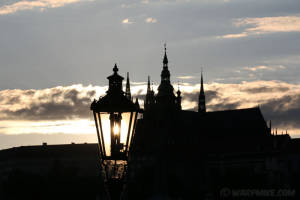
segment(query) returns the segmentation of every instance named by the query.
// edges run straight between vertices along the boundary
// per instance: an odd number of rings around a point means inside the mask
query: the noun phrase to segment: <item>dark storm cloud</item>
[[[223,103],[212,105],[210,105],[209,109],[213,111],[214,110],[230,110],[237,109],[241,104],[240,102],[230,103],[225,99],[221,102]]]
[[[243,108],[247,108],[259,106],[266,120],[273,120],[273,126],[282,129],[300,129],[300,85],[296,84],[291,84],[275,81],[256,81],[254,82],[243,82],[243,84],[218,84],[215,86],[212,84],[206,84],[209,89],[206,93],[206,98],[207,110],[210,111],[227,110]],[[198,93],[194,91],[190,92],[183,92],[183,100],[188,102],[192,105],[197,105],[198,101]],[[190,109],[193,110],[197,110],[197,106]]]
[[[96,88],[84,88],[84,90],[76,88],[77,87],[60,87],[41,90],[32,90],[28,91],[18,90],[9,90],[1,91],[0,95],[1,97],[1,106],[0,112],[1,120],[60,120],[64,119],[85,118],[89,118],[91,114],[89,108],[91,101],[91,99],[95,97],[96,93]]]
[[[194,92],[190,93],[186,92],[183,92],[182,95],[184,100],[186,100],[192,102],[198,102],[199,94],[199,92]],[[206,102],[206,103],[210,103],[213,99],[218,98],[218,91],[214,91],[208,90],[206,92],[205,90]]]
[[[266,120],[267,119],[271,119],[274,123],[275,124],[280,127],[289,127],[300,128],[300,93],[295,93],[297,94],[284,96],[283,97],[272,100],[266,103],[261,106],[262,111],[265,115]]]
[[[66,103],[67,102],[59,103],[55,102],[43,103],[36,105],[30,105],[30,107],[29,108],[25,108],[14,111],[4,110],[3,112],[11,119],[15,119],[38,120],[54,120],[63,119],[82,118],[86,118],[88,117],[90,113],[88,109],[89,107],[90,99],[84,98],[82,99],[78,99],[74,102]]]
[[[222,98],[222,97],[218,95],[218,91],[213,91],[207,90],[209,91],[205,91],[206,101],[208,111],[227,110],[235,109],[239,107],[241,104],[238,102],[236,102],[232,103],[232,99],[230,98]],[[186,100],[192,103],[194,103],[198,104],[198,98],[199,93],[189,93],[185,92],[184,94],[183,92],[183,100]],[[210,103],[214,100],[218,100],[218,104],[216,104]],[[192,110],[196,111],[198,108],[196,105],[195,107],[190,110]]]
[[[263,86],[262,87],[250,88],[244,90],[245,92],[250,93],[265,93],[280,92],[285,92],[289,90],[291,88],[285,87],[274,87],[276,88]]]

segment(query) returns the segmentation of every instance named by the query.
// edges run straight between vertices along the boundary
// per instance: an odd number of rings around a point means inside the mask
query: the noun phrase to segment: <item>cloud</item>
[[[245,32],[237,34],[229,34],[221,36],[218,36],[218,38],[226,38],[224,39],[233,38],[240,38],[248,36],[249,35]]]
[[[126,9],[130,8],[134,8],[138,6],[138,4],[136,3],[127,3],[125,4],[124,2],[122,5],[121,3],[121,8],[128,8]]]
[[[186,80],[193,79],[197,78],[194,76],[179,76],[175,78]]]
[[[247,80],[245,81],[254,80],[272,80],[276,79],[274,78],[275,76],[277,80],[279,76],[281,79],[287,76],[282,74],[286,74],[291,72],[292,71],[291,66],[287,67],[284,65],[273,64],[271,63],[269,64],[265,63],[261,65],[248,66],[242,67],[236,70],[233,71],[237,73],[236,75],[238,76],[232,76],[226,79],[229,80],[240,80],[238,81]],[[290,70],[285,70],[288,69]],[[225,80],[220,80],[223,81]]]
[[[300,18],[299,14],[294,16],[281,16],[273,17],[251,18],[242,18],[234,20],[233,24],[237,27],[245,27],[244,31],[241,33],[233,34],[229,34],[217,37],[220,38],[237,38],[246,37],[250,35],[268,34],[270,33],[291,32],[300,32]]]
[[[278,86],[271,87],[263,86],[259,86],[261,87],[257,87],[247,88],[242,91],[244,91],[251,94],[264,93],[270,93],[281,92],[285,92],[289,90],[290,89],[289,87],[281,86],[282,87]]]
[[[151,4],[149,3],[157,4],[161,4],[174,3],[172,4],[177,3],[187,3],[191,1],[189,0],[141,0],[140,3],[143,4]]]
[[[62,132],[64,126],[75,127],[72,123],[80,124],[78,120],[91,120],[92,116],[89,107],[93,98],[97,98],[104,95],[107,87],[75,85],[71,86],[59,87],[37,90],[6,90],[0,91],[0,119],[3,122],[1,126],[5,126],[8,122],[15,123],[18,121],[28,121],[31,123],[36,123],[36,130],[43,130],[40,125],[52,125],[56,121],[61,121],[62,125],[57,124],[57,128],[50,133],[57,131]],[[247,82],[245,81],[239,84],[235,84],[217,83],[213,82],[205,85],[206,102],[208,111],[212,111],[255,107],[259,105],[261,108],[266,120],[273,120],[274,126],[283,130],[287,128],[290,130],[300,129],[300,85],[277,81],[257,81]],[[188,110],[197,110],[199,90],[200,84],[182,84],[180,88],[182,92],[182,108]],[[132,96],[139,98],[140,105],[143,106],[146,90],[146,82],[139,84],[133,84],[131,88]],[[27,130],[22,126],[23,128],[11,130],[5,129],[7,133],[8,131],[18,133]],[[69,125],[64,124],[68,121],[74,121]],[[154,91],[157,91],[157,85],[154,85]],[[4,129],[0,127],[0,132]],[[73,130],[68,129],[68,133]]]
[[[183,91],[182,94],[184,100],[187,105],[192,103],[192,104],[196,105],[193,107],[186,107],[186,106],[183,108],[193,110],[197,110],[198,101],[199,95],[199,91],[196,90],[188,91],[190,92]],[[212,100],[215,99],[219,98],[218,96],[218,92],[216,91],[208,90],[206,91],[205,92],[206,100],[206,104],[211,104]],[[198,89],[199,90],[199,87]]]
[[[145,22],[148,23],[156,23],[157,21],[157,19],[150,17],[149,17],[145,19]]]
[[[149,4],[149,0],[142,0],[141,3],[144,4]]]
[[[253,72],[263,70],[274,71],[284,69],[286,69],[286,67],[282,65],[274,66],[258,65],[260,66],[248,67],[244,67],[243,69],[248,71],[252,71]]]
[[[37,8],[41,11],[42,11],[47,8],[55,8],[65,6],[65,5],[79,2],[84,1],[91,1],[89,0],[35,0],[31,1],[27,0],[22,0],[8,4],[0,6],[0,15],[5,15],[15,13],[19,11],[30,10]]]
[[[105,88],[103,87],[98,87],[88,86],[84,87],[81,85],[72,85],[74,86],[62,87],[58,87],[40,90],[6,90],[0,91],[0,120],[53,120],[89,118],[90,117],[89,106],[92,99],[101,94],[104,94]]]
[[[132,24],[133,22],[128,19],[130,18],[125,18],[127,19],[122,20],[122,24]]]
[[[300,93],[297,93],[293,95],[285,95],[281,97],[277,98],[275,98],[269,101],[262,105],[262,110],[264,111],[265,115],[268,119],[271,119],[276,122],[276,126],[288,129],[293,129],[295,128],[300,129],[300,118],[299,120],[300,112]]]
[[[19,89],[11,90],[4,90],[0,91],[0,120],[30,120],[34,121],[59,120],[68,120],[89,119],[91,118],[90,105],[93,99],[104,95],[107,90],[107,86],[102,87],[89,85],[85,86],[78,84],[79,85],[63,86],[38,90],[23,90]],[[144,95],[146,92],[146,83],[144,82],[140,84],[134,83],[131,89],[133,96],[140,95]],[[154,86],[155,90],[158,86]]]

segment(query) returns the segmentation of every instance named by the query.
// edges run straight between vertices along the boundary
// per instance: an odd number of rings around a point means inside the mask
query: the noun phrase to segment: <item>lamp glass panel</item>
[[[133,130],[135,122],[135,117],[137,113],[138,112],[133,112],[132,119],[131,127],[130,132],[128,144],[128,151],[131,144],[131,141],[133,133]]]
[[[111,142],[110,127],[110,123],[109,116],[111,116],[107,113],[100,113],[100,116],[102,128],[103,133],[102,133],[104,141],[105,151],[106,151],[106,155],[109,156],[111,155],[111,151],[110,148]]]
[[[130,120],[130,112],[124,112],[126,113],[122,113],[121,129],[121,135],[120,142],[124,144],[125,146],[126,144],[127,137],[128,133],[128,129]]]
[[[110,113],[100,113],[102,127],[103,133],[104,142],[106,154],[107,156],[111,156],[111,128],[110,117]],[[130,120],[130,112],[125,112],[121,114],[122,118],[121,123],[121,127],[113,127],[112,130],[119,130],[120,138],[120,144],[121,142],[124,146],[124,147],[121,151],[121,152],[125,150],[127,137],[128,133],[128,129]],[[131,135],[132,131],[134,122],[134,117],[133,115],[132,123],[132,127],[130,133]]]

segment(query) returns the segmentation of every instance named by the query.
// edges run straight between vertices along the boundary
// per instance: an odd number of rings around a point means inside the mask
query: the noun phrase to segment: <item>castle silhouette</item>
[[[291,193],[280,193],[279,199],[298,199],[300,188],[300,139],[293,139],[287,134],[278,135],[271,132],[272,128],[265,120],[259,107],[220,111],[207,112],[202,72],[197,111],[183,110],[181,106],[182,95],[179,89],[175,92],[170,80],[167,52],[165,47],[161,77],[161,81],[156,94],[151,86],[148,76],[147,92],[145,96],[143,116],[138,119],[128,162],[128,170],[122,194],[122,199],[235,199],[251,198],[254,196],[232,196],[238,191],[245,191],[239,194],[253,195],[253,191],[263,191],[256,196],[265,194],[262,199],[274,199],[274,195],[264,191],[287,191]],[[64,199],[105,199],[105,187],[98,177],[99,167],[97,144],[85,144],[51,145],[44,144],[40,146],[32,146],[12,148],[0,151],[0,199],[53,199],[60,195]],[[127,73],[126,89],[124,94],[127,99],[133,101],[130,88],[129,74]],[[118,71],[115,64],[114,72]],[[122,85],[123,76],[119,81]],[[18,193],[13,191],[23,191]]]
[[[143,117],[138,122],[130,156],[127,185],[124,195],[124,199],[196,199],[222,199],[226,197],[230,198],[231,193],[221,196],[224,189],[231,191],[239,189],[250,189],[257,188],[262,190],[270,188],[275,189],[291,189],[291,196],[278,196],[284,198],[292,198],[296,195],[295,191],[299,187],[300,157],[300,139],[292,139],[287,133],[281,135],[273,134],[271,124],[268,125],[263,116],[259,107],[220,111],[207,112],[202,72],[197,111],[183,110],[181,106],[182,92],[178,89],[174,95],[174,89],[171,83],[166,46],[165,47],[161,80],[157,95],[150,86],[150,80],[148,76],[147,92],[145,97]],[[129,79],[127,75],[126,94],[130,97],[130,90]],[[269,199],[275,198],[271,195],[263,197]]]

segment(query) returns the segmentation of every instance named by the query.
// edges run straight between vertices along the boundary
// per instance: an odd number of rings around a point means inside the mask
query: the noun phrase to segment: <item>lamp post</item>
[[[93,112],[97,134],[99,149],[99,154],[103,171],[104,171],[103,176],[110,192],[110,199],[116,199],[120,198],[120,194],[126,172],[129,151],[134,137],[134,132],[136,125],[138,114],[141,111],[137,102],[133,104],[132,100],[126,97],[122,89],[122,82],[124,78],[118,74],[118,68],[116,64],[113,69],[114,74],[106,78],[109,80],[109,88],[104,97],[100,97],[98,101],[94,100],[91,105],[91,109]]]

